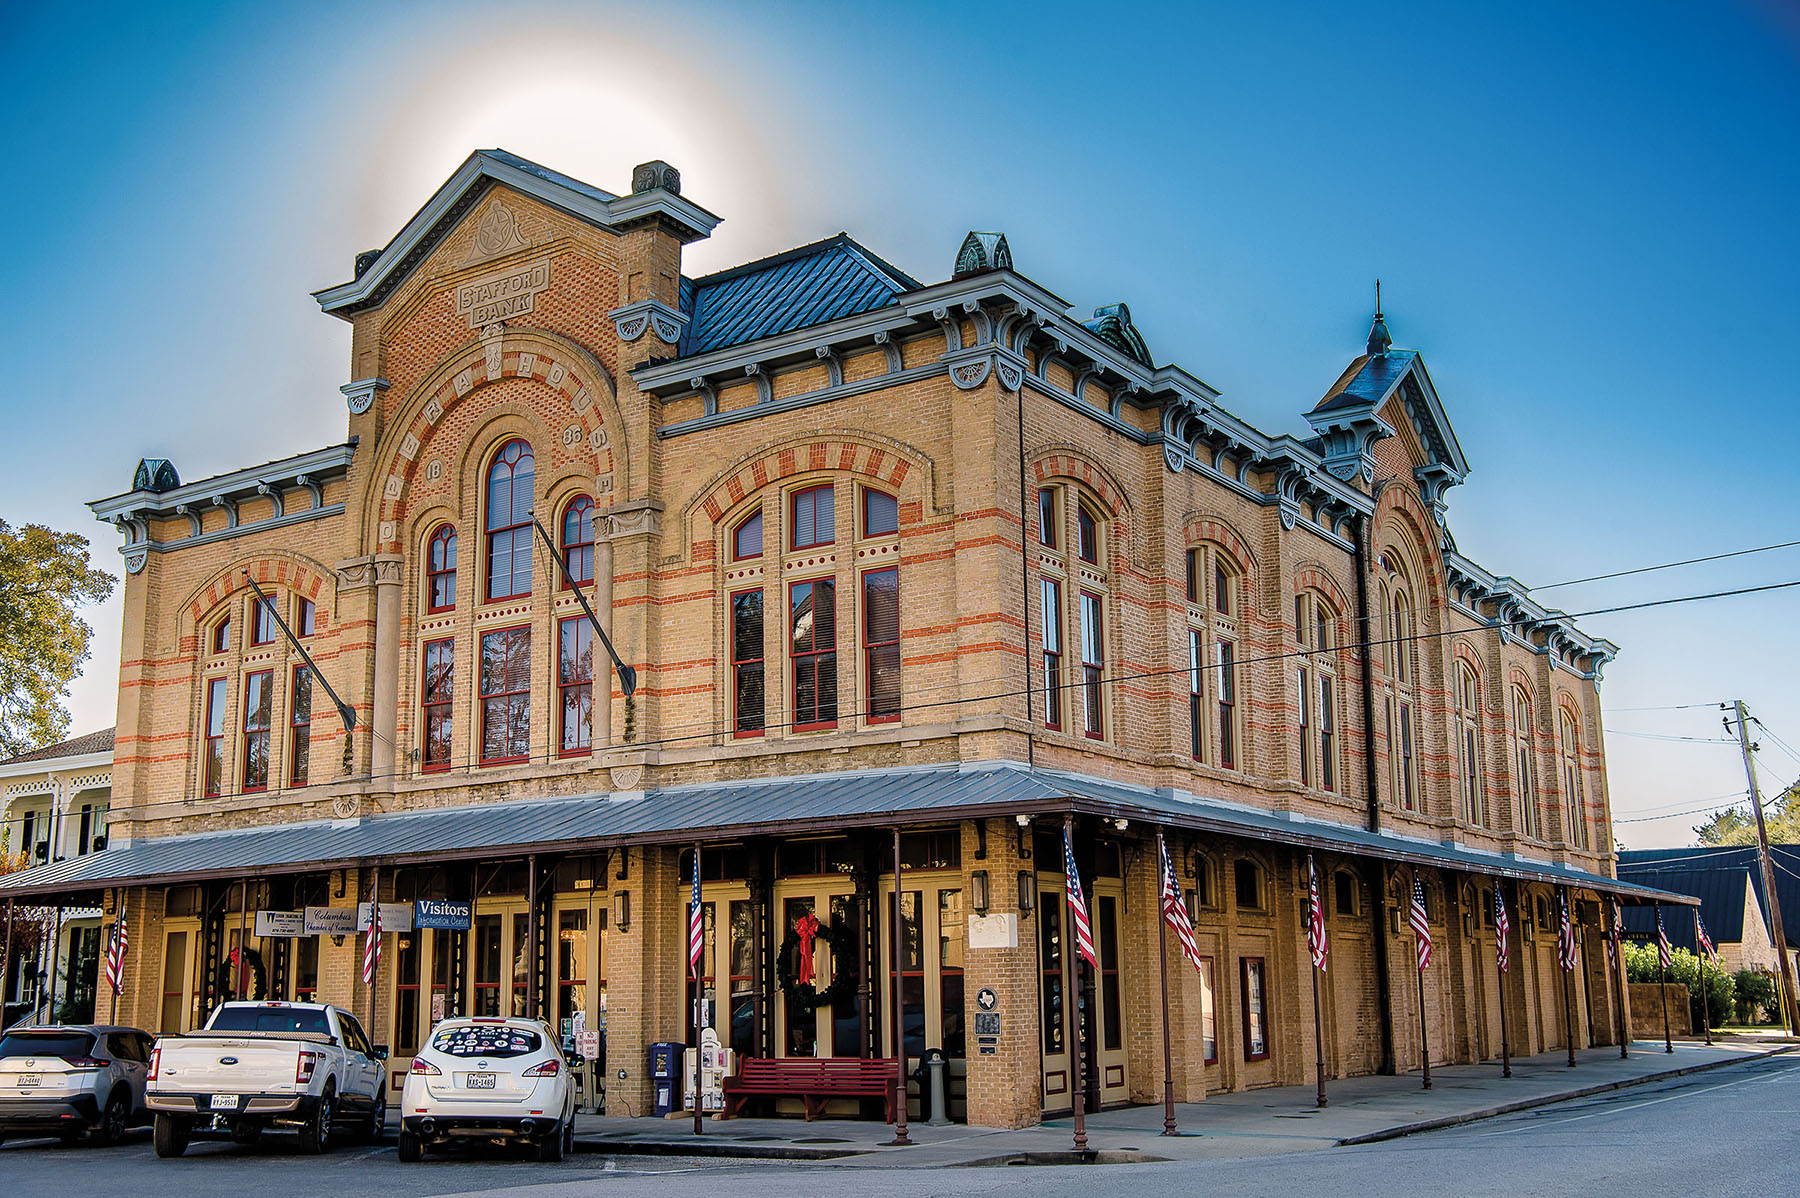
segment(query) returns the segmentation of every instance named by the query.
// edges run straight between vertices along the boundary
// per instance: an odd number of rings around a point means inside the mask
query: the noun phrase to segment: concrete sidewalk
[[[1698,1042],[1678,1042],[1670,1055],[1658,1043],[1638,1041],[1623,1061],[1614,1047],[1581,1051],[1572,1070],[1563,1051],[1513,1061],[1514,1078],[1502,1078],[1499,1062],[1433,1067],[1433,1090],[1423,1091],[1418,1073],[1329,1081],[1327,1109],[1316,1109],[1313,1086],[1270,1088],[1212,1096],[1203,1103],[1176,1105],[1178,1135],[1164,1137],[1161,1105],[1129,1107],[1087,1117],[1088,1149],[1100,1163],[1228,1158],[1290,1152],[1387,1139],[1795,1050],[1797,1043],[1749,1039],[1708,1048]],[[694,1136],[690,1120],[657,1120],[580,1116],[576,1133],[578,1149],[586,1152],[781,1159],[863,1167],[927,1167],[1019,1163],[1073,1163],[1071,1118],[1019,1130],[909,1125],[912,1147],[891,1148],[892,1126],[863,1120],[706,1119],[703,1136]]]

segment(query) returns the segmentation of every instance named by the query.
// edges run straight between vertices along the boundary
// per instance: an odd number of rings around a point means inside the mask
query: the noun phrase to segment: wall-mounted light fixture
[[[1129,826],[1129,820],[1125,818],[1119,818],[1113,821],[1115,827],[1118,831],[1123,832],[1127,830]]]
[[[1017,856],[1022,860],[1031,860],[1032,852],[1030,838],[1031,816],[1024,814],[1015,815],[1016,833],[1016,846]]]
[[[630,891],[620,890],[614,893],[613,912],[612,924],[615,929],[622,931],[628,928],[630,920]]]
[[[1017,874],[1019,906],[1021,918],[1029,918],[1037,906],[1037,896],[1035,872],[1028,870],[1022,870]]]
[[[986,869],[971,871],[971,900],[974,911],[979,915],[986,915],[990,904],[989,875]]]
[[[1462,912],[1463,918],[1464,935],[1474,935],[1474,911],[1466,909]]]

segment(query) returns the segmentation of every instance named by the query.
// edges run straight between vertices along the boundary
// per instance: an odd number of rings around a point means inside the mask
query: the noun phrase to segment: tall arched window
[[[1535,839],[1540,835],[1539,829],[1533,723],[1530,697],[1523,688],[1515,687],[1513,691],[1513,728],[1515,747],[1515,782],[1520,808],[1520,828],[1525,836]]]
[[[1237,630],[1235,617],[1242,579],[1237,567],[1218,544],[1206,543],[1187,550],[1185,564],[1189,671],[1190,746],[1193,759],[1229,769],[1239,765],[1238,692],[1239,675],[1236,668]]]
[[[1322,596],[1311,591],[1301,591],[1295,595],[1296,644],[1310,652],[1301,658],[1295,672],[1299,722],[1299,779],[1302,784],[1335,791],[1338,782],[1336,721],[1337,685],[1337,663],[1334,649],[1336,617]]]
[[[1395,807],[1403,811],[1420,810],[1422,795],[1417,769],[1417,685],[1413,659],[1414,629],[1407,571],[1397,554],[1383,551],[1377,561],[1383,576],[1379,586],[1379,619],[1371,634],[1380,644],[1385,713],[1385,727],[1391,791]]]
[[[428,579],[428,611],[435,613],[454,609],[456,600],[457,537],[456,529],[451,524],[443,524],[434,532],[429,543],[427,571]]]
[[[1580,848],[1587,848],[1587,829],[1583,796],[1580,734],[1577,722],[1569,712],[1563,711],[1560,722],[1560,745],[1562,761],[1563,785],[1569,843]]]
[[[1105,569],[1079,570],[1077,560],[1100,566],[1104,519],[1073,487],[1060,483],[1040,491],[1040,512],[1043,520],[1068,511],[1075,515],[1076,533],[1072,546],[1060,549],[1054,523],[1044,546],[1052,552],[1040,552],[1039,626],[1045,726],[1103,740],[1112,730],[1105,684],[1109,590]],[[1079,660],[1065,666],[1065,653],[1079,652]],[[1071,709],[1065,720],[1065,704]]]
[[[561,526],[561,550],[567,573],[563,586],[591,583],[593,579],[594,538],[593,523],[594,503],[588,495],[579,495],[566,507]]]
[[[1456,713],[1459,753],[1461,760],[1465,819],[1472,825],[1480,826],[1485,823],[1482,781],[1482,765],[1479,717],[1480,701],[1479,683],[1473,671],[1464,663],[1458,668],[1458,682],[1456,694]]]
[[[504,600],[530,594],[532,583],[531,524],[535,461],[530,445],[519,438],[502,445],[488,469],[484,527],[487,543],[487,600]]]

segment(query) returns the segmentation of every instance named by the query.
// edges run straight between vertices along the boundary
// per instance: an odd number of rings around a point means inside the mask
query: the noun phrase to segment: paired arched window
[[[1539,828],[1533,722],[1530,697],[1523,688],[1514,686],[1513,691],[1513,727],[1515,750],[1516,787],[1520,805],[1520,829],[1525,836],[1535,839],[1540,835]]]
[[[1464,816],[1470,825],[1480,826],[1485,823],[1480,726],[1480,682],[1471,668],[1465,663],[1459,663],[1457,673],[1456,705],[1457,741],[1461,760]]]
[[[1562,711],[1560,723],[1560,745],[1562,764],[1564,796],[1569,843],[1580,848],[1586,848],[1588,842],[1583,793],[1580,733],[1579,726],[1573,715],[1567,711]]]
[[[520,438],[503,444],[487,471],[484,525],[487,547],[487,600],[496,601],[530,595],[532,583],[531,525],[535,462],[531,446]]]
[[[457,536],[454,526],[446,523],[436,529],[429,542],[427,560],[427,603],[429,612],[434,613],[452,610],[456,602]]]
[[[1237,631],[1234,616],[1239,599],[1240,573],[1220,546],[1208,543],[1188,549],[1185,557],[1190,723],[1190,746],[1193,758],[1227,769],[1237,769],[1239,740],[1236,657]]]
[[[1295,671],[1298,723],[1299,778],[1302,784],[1334,791],[1338,780],[1336,720],[1338,699],[1336,655],[1333,651],[1337,618],[1322,596],[1308,590],[1295,594],[1295,642],[1306,652]]]
[[[564,587],[593,582],[594,551],[593,500],[585,494],[576,497],[566,508],[561,525],[561,551],[566,571]]]
[[[1420,810],[1422,791],[1417,769],[1417,683],[1413,652],[1415,630],[1406,567],[1395,552],[1383,551],[1378,558],[1381,576],[1378,586],[1378,618],[1369,635],[1376,643],[1378,660],[1383,664],[1381,683],[1384,691],[1385,725],[1390,784],[1394,805],[1402,811]]]

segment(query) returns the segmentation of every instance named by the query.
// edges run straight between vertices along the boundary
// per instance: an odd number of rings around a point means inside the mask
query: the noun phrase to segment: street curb
[[[842,1149],[756,1144],[698,1138],[692,1142],[648,1141],[609,1141],[601,1137],[578,1137],[573,1141],[576,1152],[617,1155],[667,1156],[807,1161],[824,1161],[865,1154],[869,1151],[868,1147],[847,1145]]]
[[[1733,1065],[1762,1060],[1774,1056],[1800,1051],[1800,1045],[1789,1045],[1763,1052],[1615,1081],[1439,1118],[1401,1125],[1336,1141],[1336,1147],[1371,1144],[1461,1125],[1531,1109]]]

